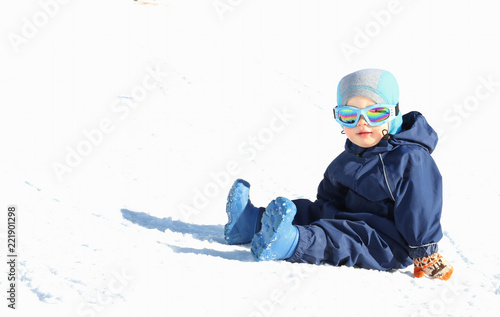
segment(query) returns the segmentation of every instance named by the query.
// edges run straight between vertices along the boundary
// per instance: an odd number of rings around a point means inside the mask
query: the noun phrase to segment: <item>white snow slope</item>
[[[498,159],[498,121],[500,117],[500,25],[493,1],[433,1],[207,0],[167,0],[158,5],[140,5],[131,0],[87,1],[1,1],[0,82],[0,209],[0,315],[7,316],[491,316],[500,313],[500,257],[498,253],[500,193]],[[456,268],[450,282],[413,278],[412,269],[384,272],[353,268],[253,261],[248,246],[231,246],[224,244],[225,199],[234,178],[244,178],[252,184],[251,199],[262,207],[277,196],[313,199],[326,166],[343,150],[345,139],[331,113],[336,99],[336,85],[343,75],[366,66],[391,70],[400,82],[402,111],[420,110],[442,138],[433,155],[444,177],[443,237],[439,250]],[[16,232],[16,310],[9,308],[7,207],[17,205]]]

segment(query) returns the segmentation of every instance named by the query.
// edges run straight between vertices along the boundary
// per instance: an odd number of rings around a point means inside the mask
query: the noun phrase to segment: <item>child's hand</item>
[[[453,268],[451,264],[438,253],[435,253],[429,256],[417,258],[414,259],[414,273],[415,277],[420,278],[426,275],[431,278],[438,278],[442,280],[446,280],[450,279],[453,272]]]

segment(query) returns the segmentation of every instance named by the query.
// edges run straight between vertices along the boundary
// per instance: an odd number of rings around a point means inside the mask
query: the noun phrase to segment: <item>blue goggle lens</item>
[[[340,121],[347,124],[353,124],[356,120],[358,116],[358,114],[357,112],[350,109],[344,109],[338,111],[338,116]]]
[[[368,120],[373,123],[378,123],[383,122],[383,121],[388,119],[390,115],[390,109],[386,107],[377,107],[379,108],[370,109],[367,113]]]

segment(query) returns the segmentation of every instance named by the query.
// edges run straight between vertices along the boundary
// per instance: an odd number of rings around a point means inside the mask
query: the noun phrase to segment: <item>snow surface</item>
[[[3,1],[1,5],[0,114],[1,223],[0,310],[3,316],[490,316],[500,313],[500,257],[498,253],[500,190],[497,147],[500,92],[500,25],[493,2],[483,1],[244,1],[165,1],[160,5],[137,5],[130,0],[41,2]],[[251,199],[262,207],[277,196],[313,198],[327,164],[342,151],[345,137],[331,115],[338,80],[347,73],[365,67],[389,68],[400,81],[402,111],[420,110],[442,137],[434,156],[444,177],[443,237],[440,250],[456,269],[450,282],[413,278],[411,267],[389,273],[354,268],[253,261],[248,246],[224,245],[225,199],[234,178],[244,178],[252,184]],[[7,308],[7,205],[18,205],[18,298],[16,311]],[[22,35],[27,34],[19,45],[12,45],[12,34]],[[68,168],[59,178],[53,164]],[[355,52],[347,56],[341,48],[350,46]]]

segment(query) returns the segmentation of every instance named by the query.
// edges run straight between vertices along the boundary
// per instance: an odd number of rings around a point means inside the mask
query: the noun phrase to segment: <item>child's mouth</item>
[[[363,138],[368,137],[371,135],[371,132],[359,132],[358,135],[359,136]]]

